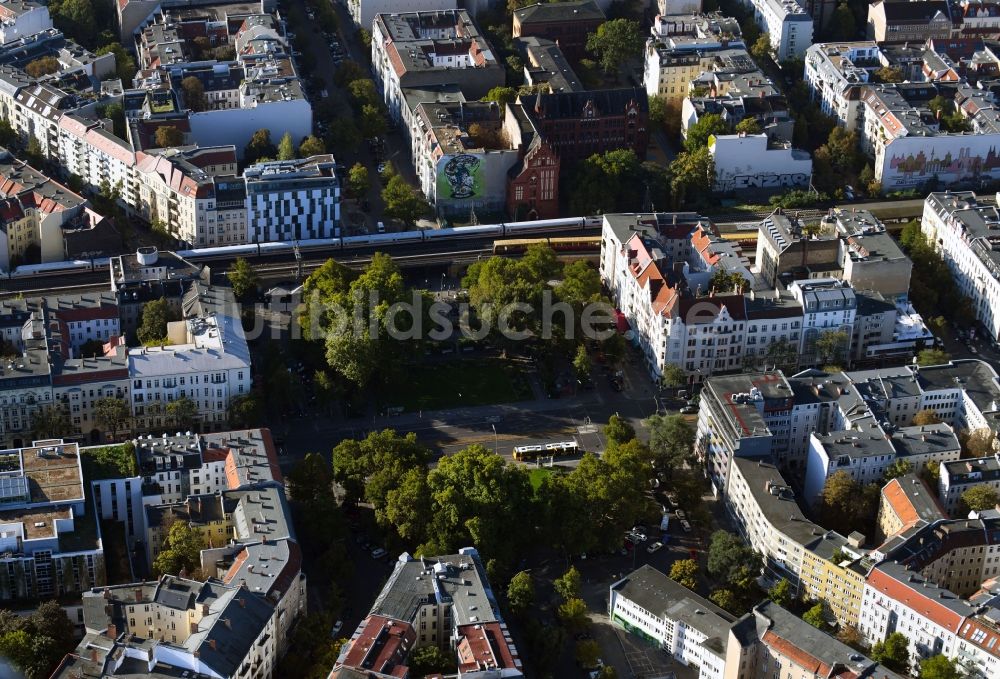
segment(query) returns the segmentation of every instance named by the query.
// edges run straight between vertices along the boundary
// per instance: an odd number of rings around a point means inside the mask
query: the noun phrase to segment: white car
[[[686,533],[690,533],[692,529],[691,525],[686,519],[682,519],[680,522],[683,530]]]
[[[387,553],[385,549],[380,547],[375,549],[371,552],[371,558],[376,559],[380,559],[384,557]]]
[[[335,638],[340,632],[343,626],[343,621],[337,620],[334,624],[331,629],[330,635],[331,639]]]
[[[657,541],[650,544],[647,548],[647,552],[652,554],[658,551],[663,547],[663,542]]]

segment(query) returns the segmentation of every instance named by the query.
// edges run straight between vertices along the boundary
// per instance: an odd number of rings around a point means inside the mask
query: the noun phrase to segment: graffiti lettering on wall
[[[716,190],[727,191],[757,188],[764,189],[775,188],[808,187],[811,175],[804,173],[775,174],[774,172],[748,175],[718,176],[716,182]]]

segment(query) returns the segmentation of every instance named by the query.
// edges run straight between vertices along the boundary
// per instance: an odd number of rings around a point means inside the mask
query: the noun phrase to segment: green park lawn
[[[531,388],[522,372],[514,365],[500,359],[461,359],[446,362],[423,364],[405,368],[385,400],[387,407],[402,407],[408,412],[507,403],[531,399],[532,395]]]

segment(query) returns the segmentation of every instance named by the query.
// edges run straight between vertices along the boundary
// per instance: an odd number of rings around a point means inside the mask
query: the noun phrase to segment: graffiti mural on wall
[[[888,157],[888,176],[883,178],[883,184],[894,186],[917,186],[935,177],[943,181],[957,181],[975,178],[984,175],[993,175],[1000,170],[1000,155],[992,146],[985,155],[973,155],[971,148],[967,146],[958,149],[957,155],[950,151],[938,156],[934,147],[929,151],[921,150],[916,153],[895,154]]]
[[[723,191],[732,191],[746,189],[764,189],[775,188],[808,187],[810,180],[810,175],[806,173],[789,173],[785,174],[769,173],[762,173],[758,174],[722,176],[716,176],[716,190]]]
[[[438,188],[439,196],[455,199],[467,199],[482,193],[482,184],[480,175],[481,161],[479,157],[469,154],[461,154],[448,159],[439,172],[438,179]]]

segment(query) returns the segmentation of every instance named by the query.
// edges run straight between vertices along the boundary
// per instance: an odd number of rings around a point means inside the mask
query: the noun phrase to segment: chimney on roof
[[[136,602],[141,602],[143,599],[142,593],[142,588],[135,588],[134,593]]]
[[[112,623],[108,625],[106,632],[106,636],[112,640],[117,639],[118,633],[116,624]]]
[[[229,618],[228,617],[223,619],[223,622],[227,629],[231,630],[231,622]]]
[[[95,648],[91,648],[90,651],[90,660],[95,663],[97,662],[97,649]]]
[[[209,645],[213,651],[216,650],[216,641],[214,638],[208,640]]]

